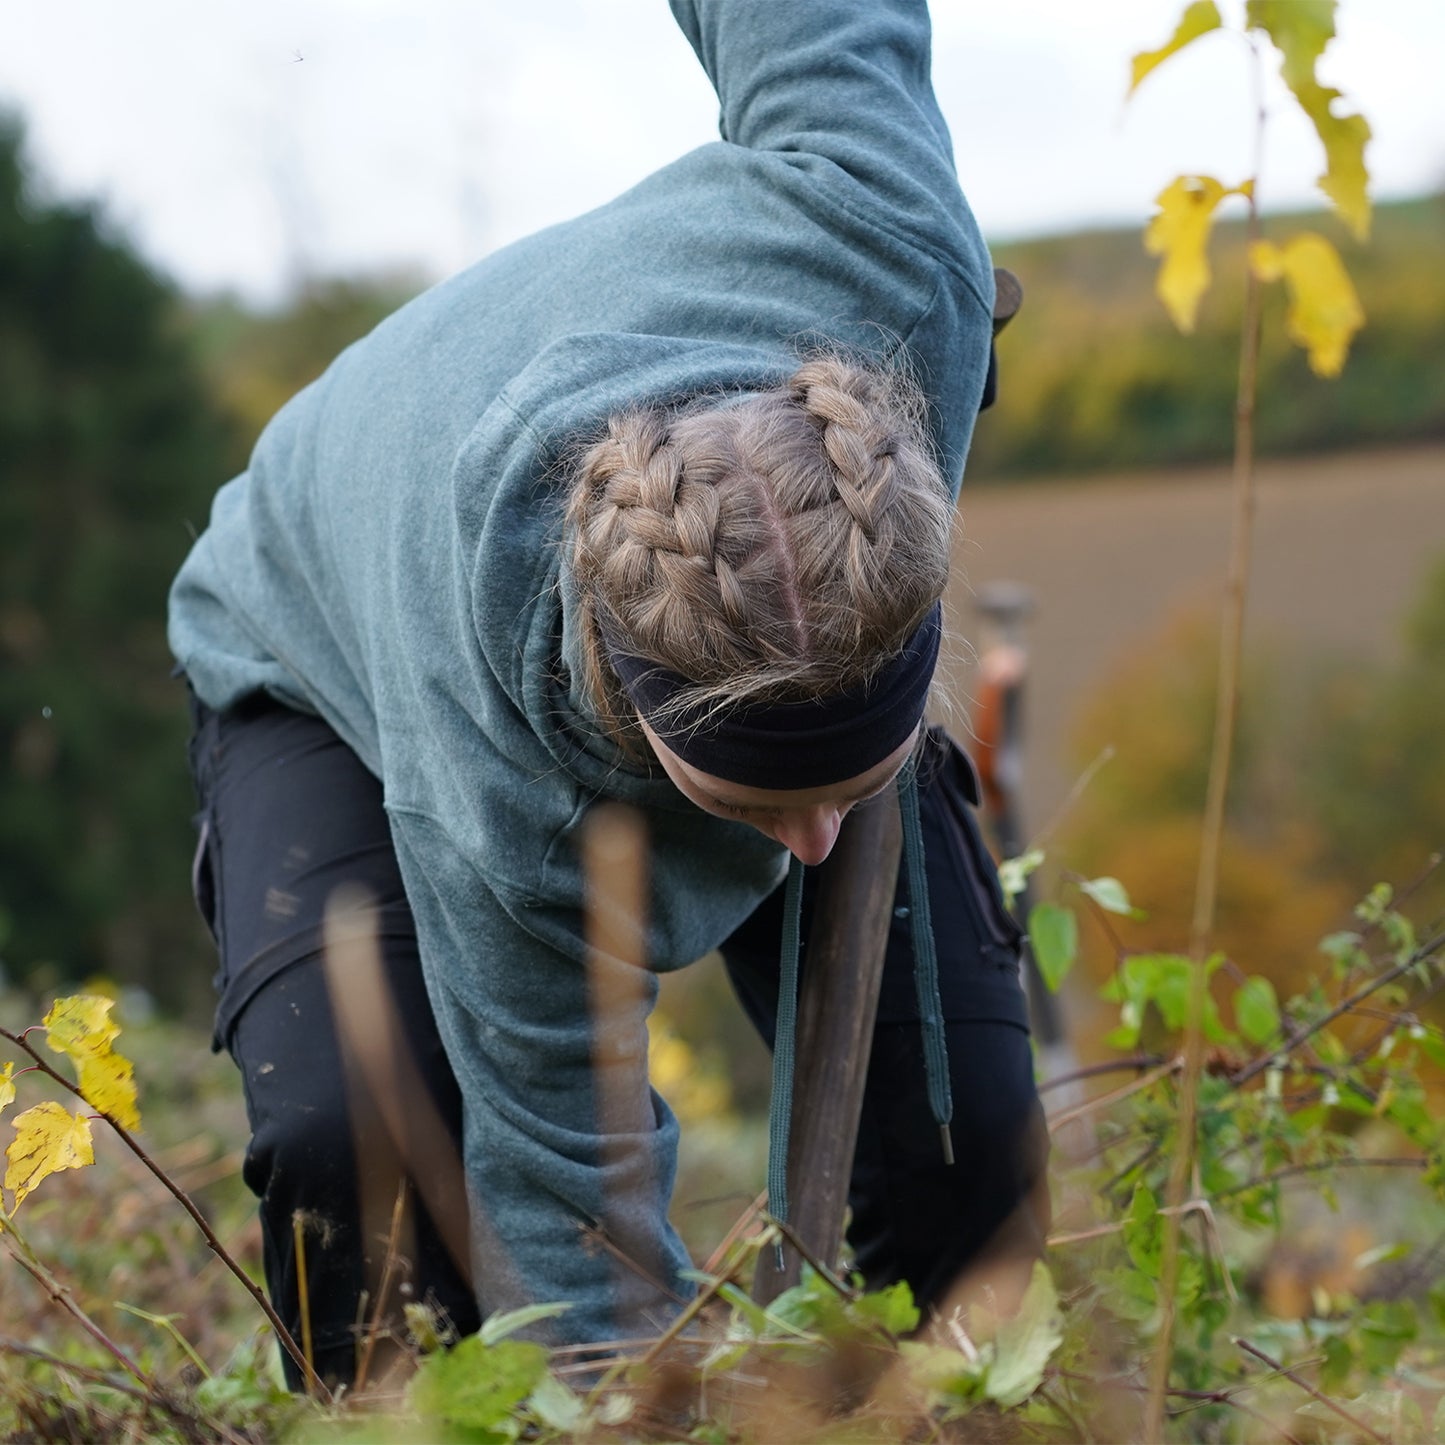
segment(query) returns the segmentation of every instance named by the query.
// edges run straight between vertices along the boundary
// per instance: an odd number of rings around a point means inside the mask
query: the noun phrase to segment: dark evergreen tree
[[[172,678],[164,634],[165,593],[235,449],[205,392],[180,319],[177,296],[108,228],[94,207],[37,200],[23,162],[19,123],[0,117],[0,927],[0,956],[12,978],[69,981],[97,972],[146,987],[170,1004],[204,999],[211,965],[187,892],[191,801],[184,763],[184,687]]]

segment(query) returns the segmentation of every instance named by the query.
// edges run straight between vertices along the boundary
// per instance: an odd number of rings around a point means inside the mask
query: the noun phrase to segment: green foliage
[[[1034,959],[1047,986],[1056,991],[1071,968],[1077,952],[1078,938],[1077,920],[1071,910],[1056,904],[1042,901],[1030,910],[1028,921],[1028,935]]]
[[[12,976],[62,964],[71,978],[102,971],[175,994],[178,979],[193,977],[197,931],[185,889],[191,800],[183,768],[184,706],[164,640],[165,593],[220,473],[227,438],[177,324],[176,298],[107,228],[93,208],[40,203],[30,191],[15,123],[0,123],[0,528],[0,903],[10,922],[3,958]]]
[[[1445,558],[1429,574],[1404,626],[1403,653],[1396,661],[1371,665],[1352,659],[1318,681],[1302,713],[1299,751],[1300,800],[1320,831],[1330,865],[1356,877],[1368,869],[1404,880],[1417,876],[1426,857],[1445,848],[1445,744],[1439,721],[1445,714]],[[1437,885],[1430,896],[1445,902]]]

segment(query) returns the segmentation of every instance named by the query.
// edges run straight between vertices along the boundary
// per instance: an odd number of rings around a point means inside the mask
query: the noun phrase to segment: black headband
[[[906,741],[920,722],[937,661],[941,638],[941,606],[937,602],[897,655],[866,684],[825,698],[789,703],[770,702],[670,707],[680,691],[696,684],[659,664],[609,646],[609,658],[630,701],[668,749],[697,770],[744,786],[788,790],[820,787],[858,777],[889,756]]]

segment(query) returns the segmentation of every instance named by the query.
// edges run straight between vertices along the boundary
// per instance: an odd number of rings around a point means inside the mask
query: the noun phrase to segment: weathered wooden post
[[[841,1246],[851,1165],[855,1147],[901,847],[901,826],[896,795],[891,791],[848,814],[829,860],[819,868],[818,892],[799,1001],[797,1059],[787,1173],[795,1203],[790,1225],[811,1254],[832,1265]],[[763,1251],[755,1274],[754,1297],[764,1304],[798,1281],[802,1265],[798,1251],[785,1241],[780,1271],[771,1251]]]

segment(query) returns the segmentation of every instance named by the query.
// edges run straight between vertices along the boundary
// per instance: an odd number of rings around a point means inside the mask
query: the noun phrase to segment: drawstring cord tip
[[[776,1272],[780,1274],[784,1271],[784,1259],[783,1244],[780,1237],[774,1244],[774,1264]]]
[[[944,1161],[947,1166],[953,1166],[955,1161],[950,1128],[946,1123],[939,1126]]]

